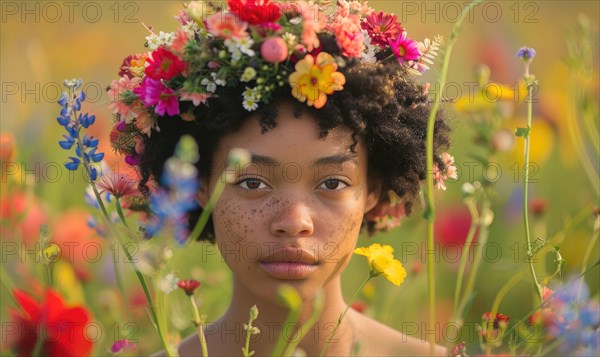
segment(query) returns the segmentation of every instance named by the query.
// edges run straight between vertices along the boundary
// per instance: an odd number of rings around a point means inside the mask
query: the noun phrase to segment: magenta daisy
[[[149,77],[145,77],[140,86],[134,90],[134,93],[138,95],[146,107],[156,105],[154,113],[164,116],[166,112],[170,116],[172,116],[180,114],[177,94],[174,90],[164,85],[161,80],[156,80]]]
[[[380,11],[378,14],[374,12],[363,20],[362,24],[362,28],[366,30],[371,38],[373,44],[379,45],[381,47],[385,47],[388,45],[389,41],[400,37],[404,29],[397,20],[397,16]]]
[[[403,32],[402,35],[395,40],[387,40],[395,56],[401,64],[409,61],[418,59],[421,55],[418,47],[417,42],[407,37],[407,32]]]

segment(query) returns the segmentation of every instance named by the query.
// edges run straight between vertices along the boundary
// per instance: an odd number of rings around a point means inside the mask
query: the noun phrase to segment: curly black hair
[[[344,89],[329,96],[326,105],[320,109],[315,109],[295,100],[294,116],[299,117],[305,110],[315,117],[321,130],[320,137],[325,137],[331,129],[344,125],[352,131],[353,142],[351,150],[355,150],[359,138],[363,139],[368,151],[368,176],[382,181],[380,202],[389,201],[388,191],[392,190],[402,199],[406,214],[410,214],[426,174],[426,142],[427,122],[431,107],[424,85],[415,81],[390,53],[382,52],[377,63],[367,64],[355,59],[349,60],[344,67],[339,69],[347,77]],[[177,117],[162,117],[157,120],[160,131],[153,130],[150,137],[144,136],[144,150],[139,167],[141,178],[139,190],[146,195],[150,194],[146,183],[152,178],[158,179],[162,176],[164,162],[173,154],[175,146],[181,136],[185,134],[193,135],[199,146],[200,160],[198,166],[200,175],[205,178],[210,177],[214,152],[223,136],[236,131],[251,114],[242,107],[242,93],[244,86],[240,85],[235,88],[219,88],[216,98],[211,98],[208,106],[193,108],[196,120],[187,121]],[[287,85],[275,91],[270,105],[261,105],[258,112],[263,133],[277,126],[277,107],[280,102],[292,99],[291,86]],[[435,162],[443,171],[444,163],[439,156],[450,146],[450,129],[443,111],[439,111],[436,118],[434,134],[434,152]],[[321,38],[324,52],[340,55],[334,38]],[[215,241],[214,228],[210,219],[199,240]],[[192,228],[202,211],[201,207],[190,215],[189,222]],[[362,222],[372,234],[372,226]]]

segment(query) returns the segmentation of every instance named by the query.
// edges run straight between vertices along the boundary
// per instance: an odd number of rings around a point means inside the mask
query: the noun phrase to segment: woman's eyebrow
[[[357,166],[359,164],[357,155],[345,154],[336,155],[325,157],[315,160],[313,163],[314,166],[320,166],[336,164],[334,165],[340,165],[344,163],[349,162]]]
[[[346,154],[339,154],[321,158],[316,160],[311,164],[314,166],[320,166],[329,165],[333,164],[340,165],[346,162],[349,162],[357,166],[358,166],[358,159],[356,155]],[[268,156],[261,155],[255,154],[251,154],[251,162],[255,164],[270,166],[280,165],[280,162],[273,158]]]

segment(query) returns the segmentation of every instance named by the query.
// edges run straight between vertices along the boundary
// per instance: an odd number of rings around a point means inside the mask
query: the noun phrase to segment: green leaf
[[[530,128],[517,128],[515,134],[516,136],[521,137],[527,137],[529,136]]]

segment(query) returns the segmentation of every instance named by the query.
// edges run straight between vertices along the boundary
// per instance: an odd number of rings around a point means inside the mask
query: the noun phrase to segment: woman
[[[174,34],[152,34],[146,38],[151,52],[126,58],[121,68],[121,80],[113,82],[111,91],[119,128],[111,140],[116,148],[126,154],[128,163],[138,166],[142,179],[139,189],[148,194],[148,183],[162,176],[164,164],[182,135],[191,134],[199,144],[200,206],[205,206],[227,162],[228,153],[235,147],[250,151],[253,163],[235,169],[235,180],[229,180],[200,239],[215,242],[233,273],[233,294],[227,312],[204,329],[210,356],[239,355],[250,306],[257,305],[261,314],[254,324],[261,332],[249,346],[259,356],[271,354],[289,311],[276,299],[278,288],[285,283],[297,289],[303,301],[300,324],[310,315],[316,294],[323,290],[325,307],[321,316],[298,347],[310,355],[319,355],[325,347],[328,356],[429,355],[428,344],[400,333],[350,309],[328,346],[327,342],[347,305],[342,296],[340,276],[351,256],[362,227],[372,233],[387,228],[403,215],[409,213],[425,176],[425,133],[430,107],[425,86],[412,81],[411,73],[426,68],[428,49],[410,39],[395,16],[376,12],[361,2],[338,1],[335,11],[304,2],[228,1],[228,9],[213,9],[209,15],[204,3],[192,3],[177,17],[183,26]],[[446,169],[440,153],[449,145],[449,128],[441,116],[436,120],[434,148],[437,168]],[[197,336],[190,336],[179,345],[181,355],[199,355],[201,350]],[[193,226],[201,209],[189,218]]]

